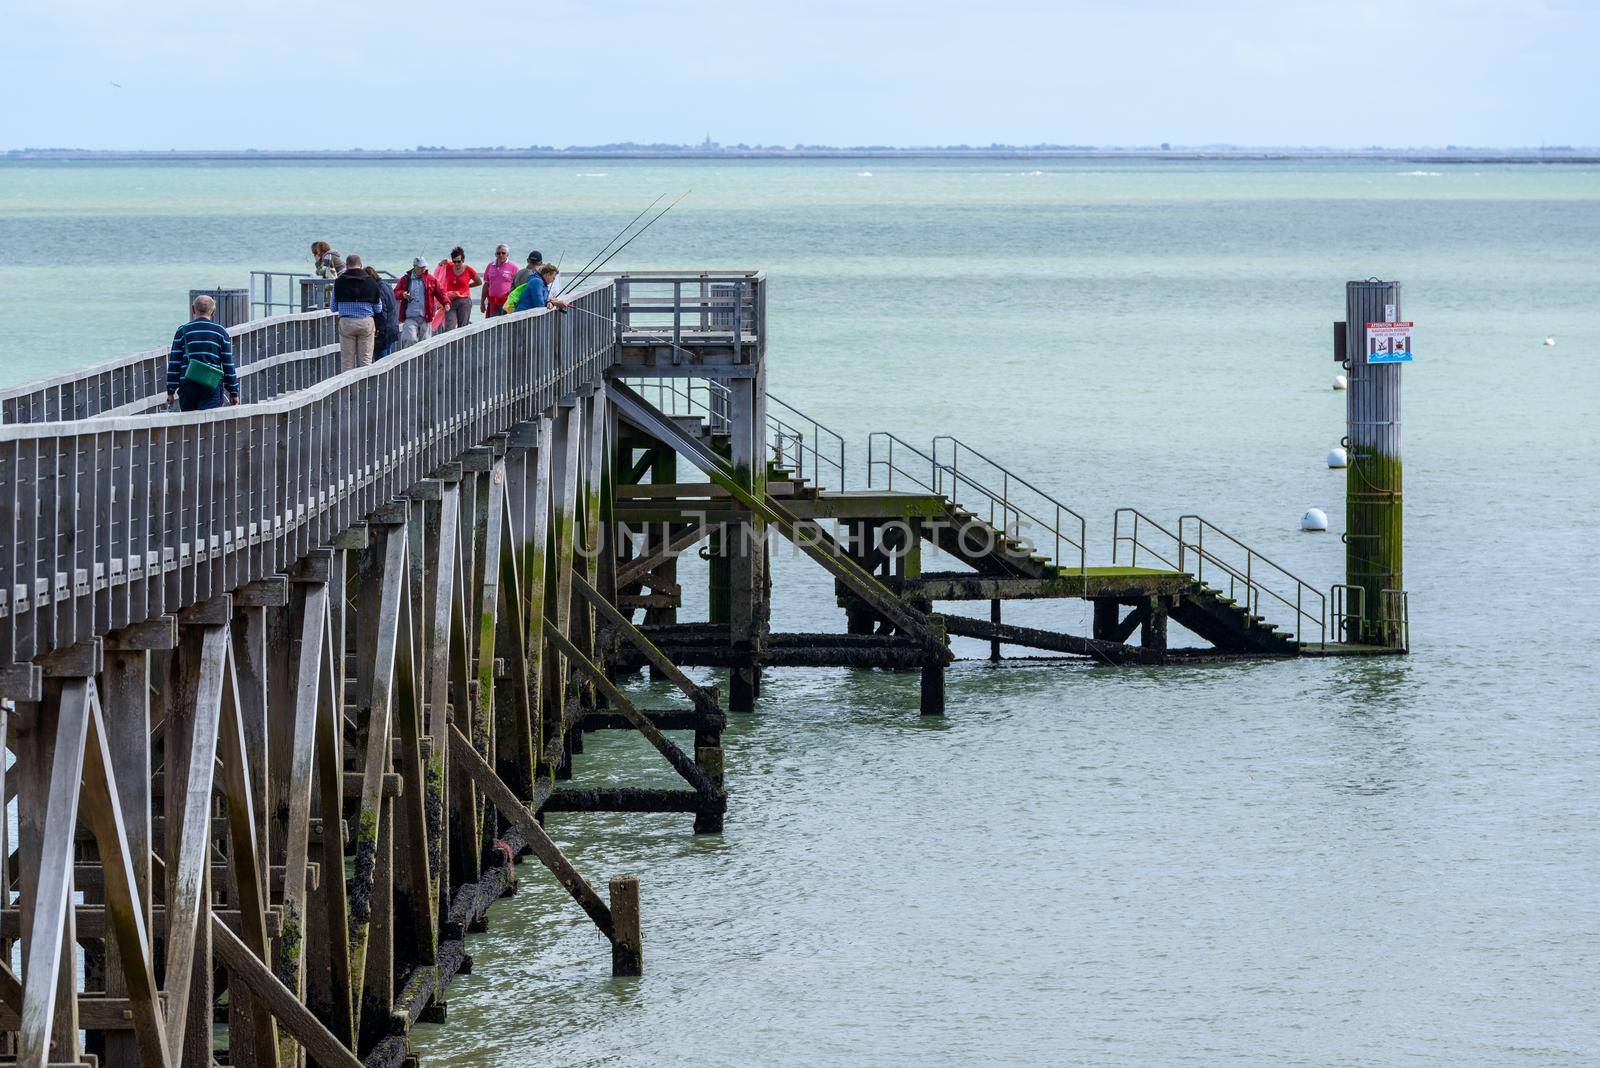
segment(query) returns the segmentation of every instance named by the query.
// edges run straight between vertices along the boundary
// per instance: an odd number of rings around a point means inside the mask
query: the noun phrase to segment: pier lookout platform
[[[767,280],[759,271],[613,275],[573,297],[571,312],[529,311],[448,332],[361,370],[338,375],[332,315],[321,310],[232,326],[245,403],[201,414],[164,412],[164,348],[0,392],[0,703],[16,832],[0,820],[0,1055],[24,1065],[397,1065],[414,1060],[405,1038],[416,1021],[445,1019],[450,979],[473,966],[467,939],[535,861],[557,879],[609,947],[616,975],[643,968],[639,880],[579,872],[556,843],[562,813],[683,812],[697,833],[720,833],[729,805],[721,737],[729,715],[752,711],[769,672],[788,666],[839,665],[919,671],[921,711],[942,714],[951,635],[1123,665],[1223,656],[1373,655],[1403,651],[1403,593],[1368,600],[1360,585],[1316,589],[1197,515],[1162,524],[1130,509],[1109,517],[1111,560],[1089,558],[1087,520],[965,441],[946,436],[917,447],[885,432],[867,435],[865,471],[848,472],[846,441],[766,390]],[[842,626],[826,635],[772,632],[768,555],[782,538],[832,575]],[[681,787],[582,788],[569,783],[587,732],[637,731],[681,780]],[[1012,599],[1089,601],[1089,635],[1005,624],[1000,606]],[[701,550],[708,560],[709,618],[684,621],[680,557]],[[677,700],[643,707],[622,687],[639,668],[672,684]],[[687,676],[685,666],[727,669],[727,690]],[[961,601],[989,601],[988,619],[938,609]],[[1169,643],[1169,623],[1201,644]]]

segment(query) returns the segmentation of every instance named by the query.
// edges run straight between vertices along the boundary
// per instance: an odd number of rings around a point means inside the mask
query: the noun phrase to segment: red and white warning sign
[[[1366,363],[1371,364],[1400,363],[1413,362],[1413,322],[1367,322],[1366,327]]]

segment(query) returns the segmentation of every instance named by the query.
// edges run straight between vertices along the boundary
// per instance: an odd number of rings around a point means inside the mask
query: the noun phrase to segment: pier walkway
[[[1112,518],[1114,560],[1089,564],[1085,520],[954,437],[921,448],[873,434],[863,485],[847,486],[845,441],[766,392],[766,277],[746,271],[617,275],[573,297],[571,313],[531,312],[475,323],[341,376],[328,312],[283,315],[234,327],[245,404],[206,413],[164,412],[164,348],[0,392],[0,725],[12,757],[2,782],[17,821],[1,821],[0,1052],[25,1065],[399,1065],[411,1058],[405,1037],[416,1021],[444,1019],[449,981],[473,965],[466,940],[534,859],[570,893],[625,976],[643,967],[639,881],[620,875],[601,883],[575,868],[545,826],[550,813],[685,812],[698,833],[720,833],[728,803],[720,735],[730,712],[750,711],[769,668],[826,663],[920,670],[922,711],[940,713],[952,634],[1114,663],[1161,663],[1197,655],[1283,656],[1396,651],[1345,644],[1340,587],[1324,595],[1196,516],[1165,526],[1129,510]],[[768,538],[786,537],[832,575],[846,626],[831,635],[771,632]],[[586,732],[635,730],[682,781],[677,787],[578,788],[569,783]],[[1006,625],[999,606],[1010,598],[1074,598],[1094,604],[1092,635]],[[705,544],[710,562],[710,618],[683,622],[678,557]],[[677,701],[643,708],[617,687],[621,672],[643,667],[674,685]],[[686,664],[728,668],[727,694],[684,675]],[[935,612],[938,602],[989,600],[989,620]],[[1195,650],[1168,648],[1169,619],[1205,643]],[[923,551],[957,570],[923,570]],[[680,482],[680,461],[706,481]]]

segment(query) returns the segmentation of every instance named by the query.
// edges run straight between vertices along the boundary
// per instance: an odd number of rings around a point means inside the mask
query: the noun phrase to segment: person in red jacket
[[[400,321],[400,339],[396,349],[402,349],[428,339],[432,333],[432,324],[438,312],[449,304],[443,288],[434,276],[429,273],[425,262],[420,256],[413,260],[412,268],[395,283],[394,292],[398,305],[398,317]]]
[[[473,303],[471,289],[482,286],[482,278],[474,268],[467,264],[463,247],[457,246],[451,250],[449,261],[441,261],[439,268],[440,280],[449,299],[442,329],[446,331],[469,325]]]

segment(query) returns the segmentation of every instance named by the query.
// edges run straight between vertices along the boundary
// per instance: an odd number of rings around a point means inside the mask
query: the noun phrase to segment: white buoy
[[[1545,337],[1543,344],[1548,347],[1554,347],[1557,343],[1555,337],[1553,335]]]
[[[1328,527],[1327,515],[1321,509],[1312,508],[1303,515],[1301,521],[1301,531],[1318,532],[1326,531]]]
[[[1346,376],[1342,374],[1336,374],[1333,379],[1332,388],[1337,391],[1345,390],[1348,384]]]
[[[1330,469],[1337,468],[1348,468],[1348,458],[1346,450],[1342,447],[1335,447],[1327,454],[1327,465]]]

